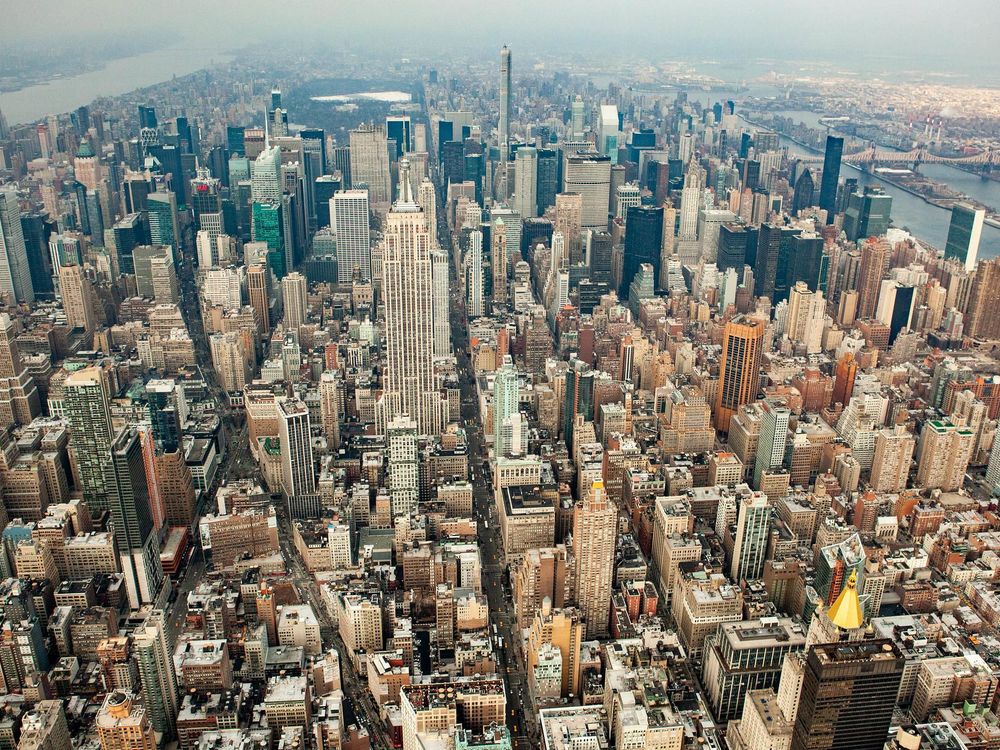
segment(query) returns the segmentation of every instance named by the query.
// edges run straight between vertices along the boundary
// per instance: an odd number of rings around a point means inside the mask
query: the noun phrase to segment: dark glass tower
[[[56,231],[56,224],[50,220],[46,214],[37,213],[21,214],[21,224],[26,250],[32,285],[36,298],[51,299],[54,292],[53,283],[53,271],[48,245],[51,234]]]
[[[734,269],[740,274],[746,263],[746,253],[749,233],[744,225],[732,223],[721,224],[717,253],[716,263],[720,272],[730,268]]]
[[[754,296],[759,297],[767,296],[774,303],[775,288],[782,237],[781,226],[765,223],[760,226],[758,233],[758,238],[754,269]]]
[[[630,285],[641,264],[647,263],[653,266],[655,280],[660,278],[660,256],[662,248],[663,226],[663,207],[631,206],[627,209],[622,274],[618,291],[620,300],[626,299]]]
[[[904,666],[904,659],[898,648],[888,639],[818,645],[811,649],[806,660],[800,702],[794,726],[791,750],[881,750],[886,741]]]
[[[827,211],[827,224],[832,224],[836,211],[837,193],[844,142],[843,138],[830,135],[827,139],[826,143],[819,201],[819,207]]]
[[[542,215],[549,206],[554,206],[559,182],[559,160],[557,151],[553,149],[538,149],[537,154],[537,165],[536,194],[538,214]]]

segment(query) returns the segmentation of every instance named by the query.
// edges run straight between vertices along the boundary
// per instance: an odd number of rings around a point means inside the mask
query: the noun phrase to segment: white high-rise
[[[564,182],[564,193],[578,193],[582,196],[581,229],[607,229],[611,170],[611,160],[606,155],[590,152],[584,152],[568,156],[565,163]]]
[[[279,146],[269,146],[262,150],[252,164],[251,177],[251,197],[254,202],[280,202],[282,194],[281,154]]]
[[[505,442],[503,426],[510,417],[519,412],[519,397],[518,374],[510,355],[504,357],[504,362],[494,375],[493,397],[494,446],[497,458],[510,454],[510,445]]]
[[[506,163],[508,159],[510,140],[511,83],[511,52],[507,46],[503,46],[500,55],[500,94],[498,131],[498,139],[501,155],[501,163]]]
[[[619,115],[617,105],[601,105],[598,135],[598,150],[611,159],[612,164],[617,164],[619,139]]]
[[[389,473],[389,486],[392,517],[407,516],[417,509],[419,498],[419,461],[417,423],[404,415],[390,420],[386,429],[387,454]]]
[[[702,191],[698,171],[695,165],[689,165],[681,195],[680,220],[678,231],[678,241],[697,241],[698,218],[701,205],[701,195]]]
[[[757,454],[754,472],[754,487],[760,488],[761,478],[766,471],[781,466],[784,460],[790,416],[790,410],[781,402],[765,399],[762,404],[762,415]]]
[[[409,179],[409,162],[404,158],[399,165],[399,196],[386,217],[382,249],[383,259],[382,284],[385,309],[385,331],[387,359],[383,382],[384,392],[378,404],[377,423],[382,433],[390,419],[406,413],[416,422],[420,434],[438,434],[445,425],[446,404],[437,388],[433,368],[433,274],[431,256],[431,240],[424,212],[414,199]]]
[[[385,210],[390,203],[391,195],[389,160],[387,135],[384,127],[367,124],[363,124],[356,129],[351,130],[349,135],[351,178],[354,185],[363,183],[367,186],[371,203],[376,210]]]
[[[770,528],[771,508],[767,496],[759,492],[753,492],[742,497],[738,509],[737,529],[731,567],[731,578],[737,583],[743,580],[756,580],[762,576],[766,560]]]
[[[436,199],[436,190],[434,184],[428,177],[424,177],[421,182],[418,189],[418,202],[424,211],[431,236],[433,246],[437,247],[437,222]]]
[[[282,292],[284,312],[284,322],[286,330],[298,331],[299,327],[305,322],[307,314],[307,279],[300,273],[294,272],[287,275],[282,281]]]
[[[467,279],[467,294],[468,316],[473,317],[483,316],[484,308],[483,261],[482,248],[483,236],[481,231],[475,230],[469,234],[469,244],[466,257]]]
[[[513,208],[525,219],[537,216],[537,151],[534,147],[524,146],[517,150],[515,158],[514,195],[512,200]]]
[[[20,218],[20,212],[16,191],[12,188],[0,188],[0,294],[6,294],[10,299],[10,304],[34,302],[34,294]]]
[[[355,269],[359,269],[362,281],[369,281],[371,276],[370,219],[369,191],[363,188],[337,192],[330,202],[331,226],[337,234],[338,283],[350,283]]]
[[[296,398],[280,397],[276,404],[278,415],[282,473],[282,488],[287,496],[294,497],[315,493],[315,476],[311,438],[309,410],[305,403]]]
[[[431,252],[433,291],[434,336],[433,345],[435,357],[445,357],[450,354],[449,283],[449,262],[447,253],[443,250],[435,248]]]

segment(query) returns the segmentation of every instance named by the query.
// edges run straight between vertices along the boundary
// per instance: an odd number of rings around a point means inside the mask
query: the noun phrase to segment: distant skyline
[[[960,73],[966,83],[1000,84],[1000,59],[995,46],[996,0],[962,0],[946,7],[936,0],[840,0],[834,3],[811,0],[790,4],[764,0],[686,3],[645,0],[623,4],[587,0],[536,2],[475,3],[475,24],[470,24],[470,3],[462,0],[440,0],[420,3],[381,0],[375,13],[372,5],[316,0],[288,0],[279,11],[267,0],[210,3],[182,0],[167,4],[134,3],[129,0],[36,0],[11,0],[5,6],[5,37],[26,41],[58,39],[61,43],[82,36],[146,33],[152,27],[196,45],[217,45],[220,52],[258,43],[283,44],[293,40],[359,47],[371,45],[373,52],[406,54],[447,49],[468,52],[509,44],[525,53],[585,54],[599,61],[602,56],[645,55],[652,59],[713,59],[732,63],[765,56],[780,61],[825,61],[850,69]],[[289,22],[294,15],[310,21],[304,25]]]

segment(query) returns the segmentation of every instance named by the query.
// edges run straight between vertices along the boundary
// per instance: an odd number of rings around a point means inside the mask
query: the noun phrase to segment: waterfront
[[[217,48],[184,46],[164,49],[111,61],[102,68],[71,77],[60,77],[16,91],[0,94],[0,107],[10,124],[31,123],[50,114],[69,112],[102,96],[117,96],[136,89],[152,85],[176,76],[186,75],[211,65],[228,62],[233,56]]]

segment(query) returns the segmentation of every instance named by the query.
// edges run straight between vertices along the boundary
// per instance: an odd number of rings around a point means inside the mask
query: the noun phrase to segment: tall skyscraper
[[[26,425],[41,414],[40,397],[36,383],[24,364],[20,354],[13,321],[7,313],[0,313],[0,424],[11,425]]]
[[[483,265],[483,253],[482,249],[483,235],[480,230],[473,230],[469,235],[468,249],[466,255],[467,311],[469,317],[478,317],[484,315],[484,288]]]
[[[611,592],[617,536],[617,511],[613,503],[608,498],[602,481],[594,481],[587,495],[574,507],[573,522],[573,537],[576,554],[576,601],[586,619],[586,639],[608,636],[609,628]]]
[[[162,610],[153,610],[144,622],[133,634],[133,653],[138,669],[142,689],[141,693],[154,731],[164,740],[170,740],[175,734],[179,703],[172,647],[168,640],[166,619]]]
[[[19,206],[16,192],[13,187],[0,187],[0,295],[7,295],[9,304],[34,302],[34,294],[31,278],[31,272],[21,223]]]
[[[890,640],[866,640],[817,645],[810,649],[807,659],[801,693],[791,741],[791,750],[881,750],[886,741],[904,668],[904,658],[896,645]]]
[[[964,263],[966,270],[972,271],[976,265],[981,237],[985,218],[985,209],[978,209],[966,203],[957,203],[952,207],[951,219],[944,252],[945,258],[955,258]]]
[[[565,162],[564,183],[564,193],[579,193],[582,197],[581,229],[607,229],[608,223],[611,168],[611,159],[607,156],[592,152],[584,152],[568,155]]]
[[[865,187],[863,192],[855,192],[849,196],[843,223],[843,229],[851,241],[856,241],[869,237],[878,237],[884,235],[889,227],[892,202],[892,197],[879,188]]]
[[[876,492],[883,493],[899,492],[905,489],[916,441],[903,425],[896,425],[895,427],[882,429],[876,435],[874,456],[871,474],[872,489]]]
[[[726,323],[723,335],[722,355],[720,361],[720,381],[717,388],[714,414],[716,430],[728,433],[730,420],[741,406],[755,399],[759,390],[759,381],[765,326],[761,320],[742,316],[738,316]]]
[[[371,281],[371,254],[369,190],[357,188],[336,193],[331,201],[331,225],[337,236],[338,281],[342,284],[350,283],[356,270],[360,271],[362,281]]]
[[[772,508],[766,495],[760,492],[746,494],[740,498],[737,510],[737,527],[730,573],[734,582],[749,581],[761,578],[767,558],[768,541],[770,537],[770,523]]]
[[[508,276],[509,254],[507,242],[507,228],[503,218],[497,217],[493,224],[491,232],[491,260],[492,282],[492,300],[496,306],[503,307],[507,303],[509,291],[508,286]]]
[[[284,324],[286,330],[293,330],[297,332],[300,326],[306,321],[307,311],[307,281],[304,275],[294,272],[287,275],[282,281],[282,297],[284,313]]]
[[[299,399],[283,397],[277,400],[278,423],[281,452],[282,476],[282,488],[287,497],[296,497],[313,494],[316,489],[309,412],[307,406]]]
[[[259,332],[266,337],[270,332],[270,270],[264,263],[255,263],[248,266],[246,274],[247,286],[247,296],[250,305],[253,309],[257,320]]]
[[[654,283],[660,276],[664,213],[663,207],[643,206],[627,207],[627,215],[621,281],[618,290],[619,300],[627,299],[629,287],[642,264],[652,265]]]
[[[965,474],[975,446],[975,434],[970,428],[954,424],[946,419],[926,421],[920,433],[919,454],[916,486],[929,489],[940,489],[944,492],[952,492],[962,487]]]
[[[515,158],[515,174],[514,195],[512,200],[513,208],[525,219],[537,216],[538,151],[532,146],[523,146],[517,150]]]
[[[435,357],[447,357],[450,353],[450,315],[449,259],[446,251],[436,248],[431,250],[433,293],[433,348]]]
[[[768,470],[779,467],[783,464],[786,449],[788,428],[791,414],[787,406],[782,402],[771,399],[765,399],[761,406],[761,422],[756,460],[754,471],[754,487],[760,489],[763,475]]]
[[[885,238],[870,237],[861,245],[861,260],[858,278],[858,285],[859,297],[857,318],[862,319],[872,318],[875,313],[882,281],[886,274],[889,266],[891,251],[891,247]]]
[[[386,217],[383,241],[383,294],[385,306],[385,328],[387,363],[383,378],[384,391],[378,405],[377,421],[382,432],[391,418],[405,414],[416,421],[420,434],[437,434],[443,429],[446,415],[445,404],[437,388],[433,367],[433,277],[431,257],[431,239],[423,210],[414,200],[409,178],[409,162],[404,158],[399,165],[400,178],[399,197]]]
[[[77,464],[83,498],[94,515],[108,508],[105,470],[113,437],[110,408],[103,375],[98,367],[90,367],[75,371],[66,378],[64,385],[63,409],[70,426],[72,451]]]
[[[500,55],[500,93],[498,131],[498,144],[500,151],[501,164],[505,166],[509,158],[510,140],[511,86],[511,51],[506,45],[501,48]]]
[[[258,155],[254,162],[251,174],[251,197],[254,202],[280,201],[283,190],[283,183],[281,169],[281,152],[279,146],[267,146]]]
[[[996,304],[1000,296],[1000,258],[990,258],[979,263],[976,268],[966,317],[965,332],[968,336],[975,338],[990,339],[1000,338],[1000,305]]]
[[[352,184],[358,187],[363,183],[367,188],[372,206],[381,212],[388,208],[391,198],[390,174],[387,136],[384,127],[370,124],[363,124],[349,133],[350,147],[350,165]]]
[[[600,107],[600,119],[598,125],[598,151],[610,158],[612,164],[618,164],[619,116],[617,105],[607,104]]]
[[[826,142],[819,200],[819,207],[827,212],[827,224],[832,224],[836,213],[837,195],[844,141],[842,137],[828,135]]]
[[[503,364],[494,375],[493,402],[494,439],[495,450],[498,457],[507,456],[510,452],[510,441],[505,439],[504,426],[508,419],[519,413],[519,394],[517,369],[510,356],[506,356]]]

